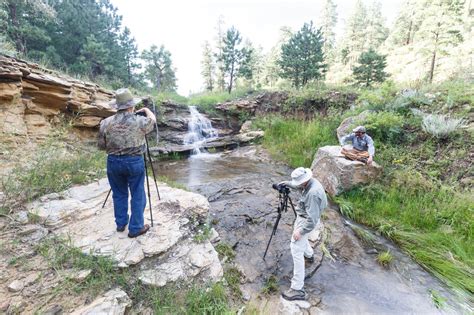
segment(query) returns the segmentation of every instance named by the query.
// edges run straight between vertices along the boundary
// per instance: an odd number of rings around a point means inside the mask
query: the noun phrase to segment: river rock
[[[139,278],[144,284],[160,287],[164,286],[169,283],[179,280],[188,280],[192,278],[199,277],[205,282],[210,281],[217,281],[221,279],[223,275],[223,269],[218,257],[217,253],[209,241],[202,243],[197,243],[189,241],[181,244],[172,251],[165,260],[161,261],[154,265],[142,271]]]
[[[342,147],[338,146],[326,146],[318,149],[313,160],[311,168],[313,172],[313,176],[321,182],[327,193],[333,196],[337,195],[359,184],[364,184],[371,181],[380,175],[382,168],[374,162],[371,167],[361,162],[348,160],[340,152]]]
[[[295,315],[304,314],[304,311],[309,310],[307,309],[311,308],[311,304],[307,301],[290,301],[286,300],[282,297],[280,297],[279,310],[278,314],[285,315]]]
[[[120,315],[125,314],[125,312],[132,302],[128,295],[122,290],[117,288],[107,292],[102,296],[92,302],[91,304],[78,309],[71,313],[73,315],[92,315],[99,314],[116,315]]]
[[[8,290],[11,292],[18,292],[24,289],[25,283],[21,280],[15,280],[8,285]]]

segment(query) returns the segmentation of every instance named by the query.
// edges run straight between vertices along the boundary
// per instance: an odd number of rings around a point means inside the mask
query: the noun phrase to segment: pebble
[[[18,280],[14,280],[13,282],[9,284],[8,289],[11,292],[17,292],[21,291],[24,287],[25,286],[23,282],[24,281]]]

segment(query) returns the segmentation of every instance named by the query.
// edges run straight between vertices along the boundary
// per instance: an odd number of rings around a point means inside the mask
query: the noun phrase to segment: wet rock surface
[[[221,242],[230,245],[236,252],[235,263],[244,275],[241,287],[243,294],[258,311],[265,314],[332,314],[353,313],[358,314],[457,313],[463,309],[452,293],[392,244],[380,237],[371,233],[377,245],[367,245],[357,237],[352,224],[344,219],[334,208],[327,209],[322,216],[324,227],[318,238],[315,234],[315,266],[308,266],[307,273],[317,269],[305,282],[305,288],[309,296],[309,305],[280,300],[279,292],[262,294],[271,276],[276,277],[280,291],[288,289],[292,273],[292,262],[289,246],[293,216],[291,209],[283,215],[265,261],[262,259],[277,213],[278,194],[271,185],[289,177],[292,170],[283,165],[271,162],[264,151],[256,147],[245,147],[226,153],[185,160],[159,163],[155,166],[157,171],[185,185],[192,190],[206,196],[210,203],[210,218],[221,238]],[[376,261],[376,255],[366,253],[375,249],[391,251],[395,261],[390,269],[383,268]],[[429,290],[435,290],[449,301],[444,309],[437,309],[430,296]],[[292,192],[293,203],[297,202],[298,192]],[[322,247],[327,253],[323,255]]]

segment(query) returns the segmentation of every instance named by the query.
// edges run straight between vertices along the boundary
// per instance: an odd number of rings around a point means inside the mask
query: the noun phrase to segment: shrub
[[[379,253],[377,257],[377,262],[382,266],[388,268],[390,265],[393,260],[393,255],[389,252],[391,251],[385,251],[380,253]]]
[[[403,126],[404,118],[400,115],[390,112],[380,112],[376,113],[371,113],[362,121],[360,121],[356,124],[361,124],[365,125],[368,134],[373,138],[379,141],[387,143],[396,143],[401,142],[403,135]]]
[[[422,127],[424,131],[430,134],[439,139],[444,139],[449,137],[453,135],[459,131],[459,130],[465,126],[465,123],[463,119],[452,119],[445,115],[427,114],[429,115],[424,115],[422,123]]]

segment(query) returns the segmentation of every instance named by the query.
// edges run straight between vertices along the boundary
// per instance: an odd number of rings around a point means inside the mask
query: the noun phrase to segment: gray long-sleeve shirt
[[[300,233],[303,235],[311,232],[319,221],[322,211],[326,208],[328,203],[325,191],[323,187],[319,181],[313,178],[312,178],[304,189],[295,209],[297,216],[295,223],[295,229],[299,229]],[[284,182],[288,187],[295,188],[288,182]]]
[[[355,135],[355,133],[351,133],[351,134],[345,136],[341,138],[340,143],[342,147],[346,142],[350,140],[352,143],[353,148],[358,150],[361,151],[368,151],[368,152],[370,156],[374,156],[375,152],[374,143],[371,137],[366,134],[362,134],[364,135],[360,138]]]

